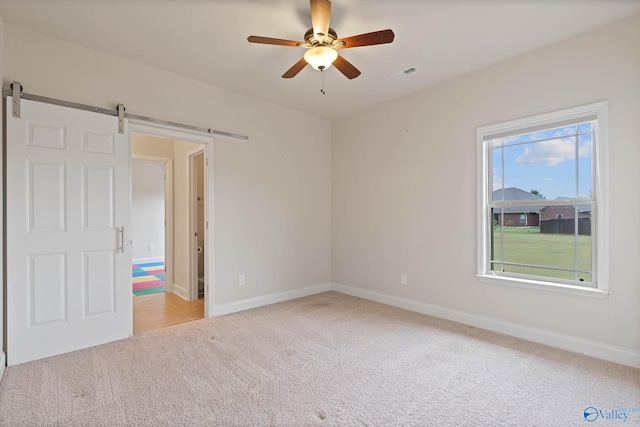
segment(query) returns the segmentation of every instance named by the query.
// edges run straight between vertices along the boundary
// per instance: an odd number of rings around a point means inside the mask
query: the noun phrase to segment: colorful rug
[[[132,265],[132,272],[133,294],[137,296],[162,292],[165,292],[165,262],[153,262],[151,263],[141,263]]]

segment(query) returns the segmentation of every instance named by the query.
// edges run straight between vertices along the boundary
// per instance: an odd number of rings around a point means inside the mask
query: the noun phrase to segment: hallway
[[[161,292],[153,294],[137,296],[133,296],[133,330],[134,334],[156,329],[200,319],[204,318],[204,299],[201,298],[196,301],[186,301],[180,297],[172,293]]]

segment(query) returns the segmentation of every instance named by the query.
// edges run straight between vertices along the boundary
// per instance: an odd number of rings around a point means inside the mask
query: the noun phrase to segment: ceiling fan
[[[312,28],[306,31],[303,42],[259,36],[249,36],[247,40],[252,43],[256,43],[294,47],[303,47],[308,49],[300,60],[281,76],[285,78],[291,78],[295,76],[309,63],[316,70],[324,71],[333,64],[343,75],[350,79],[358,77],[361,73],[355,66],[339,55],[338,50],[357,47],[391,43],[394,39],[394,32],[390,29],[382,30],[339,39],[336,32],[330,26],[331,2],[327,0],[310,0],[310,5]]]

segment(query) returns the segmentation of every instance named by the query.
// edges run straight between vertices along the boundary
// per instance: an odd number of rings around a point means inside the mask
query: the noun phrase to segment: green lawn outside
[[[503,261],[573,269],[575,260],[574,252],[575,244],[575,236],[571,235],[545,234],[540,233],[539,227],[494,227],[494,250],[493,259],[498,262],[501,258],[502,243],[504,243],[504,257]],[[561,271],[549,269],[514,266],[507,265],[502,269],[506,272],[510,272],[565,279],[575,280],[575,273],[571,271]],[[584,270],[591,270],[591,236],[578,236],[578,268]],[[578,277],[586,282],[592,282],[591,273],[579,273]],[[494,264],[494,269],[500,269],[500,264]]]

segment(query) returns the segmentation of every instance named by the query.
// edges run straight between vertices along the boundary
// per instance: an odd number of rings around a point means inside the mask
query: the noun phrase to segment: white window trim
[[[603,298],[610,294],[609,277],[609,261],[608,178],[609,174],[608,151],[608,100],[595,103],[500,123],[477,128],[477,278],[483,282],[550,291]],[[596,288],[579,286],[544,280],[534,280],[494,275],[490,268],[490,243],[489,225],[491,220],[487,207],[490,195],[489,174],[488,144],[484,139],[485,135],[516,128],[523,128],[536,124],[552,123],[565,117],[588,114],[594,112],[597,116],[598,138],[593,148],[592,155],[594,166],[594,184],[593,193],[596,199],[596,207],[592,213],[596,228],[595,249],[594,281]]]

